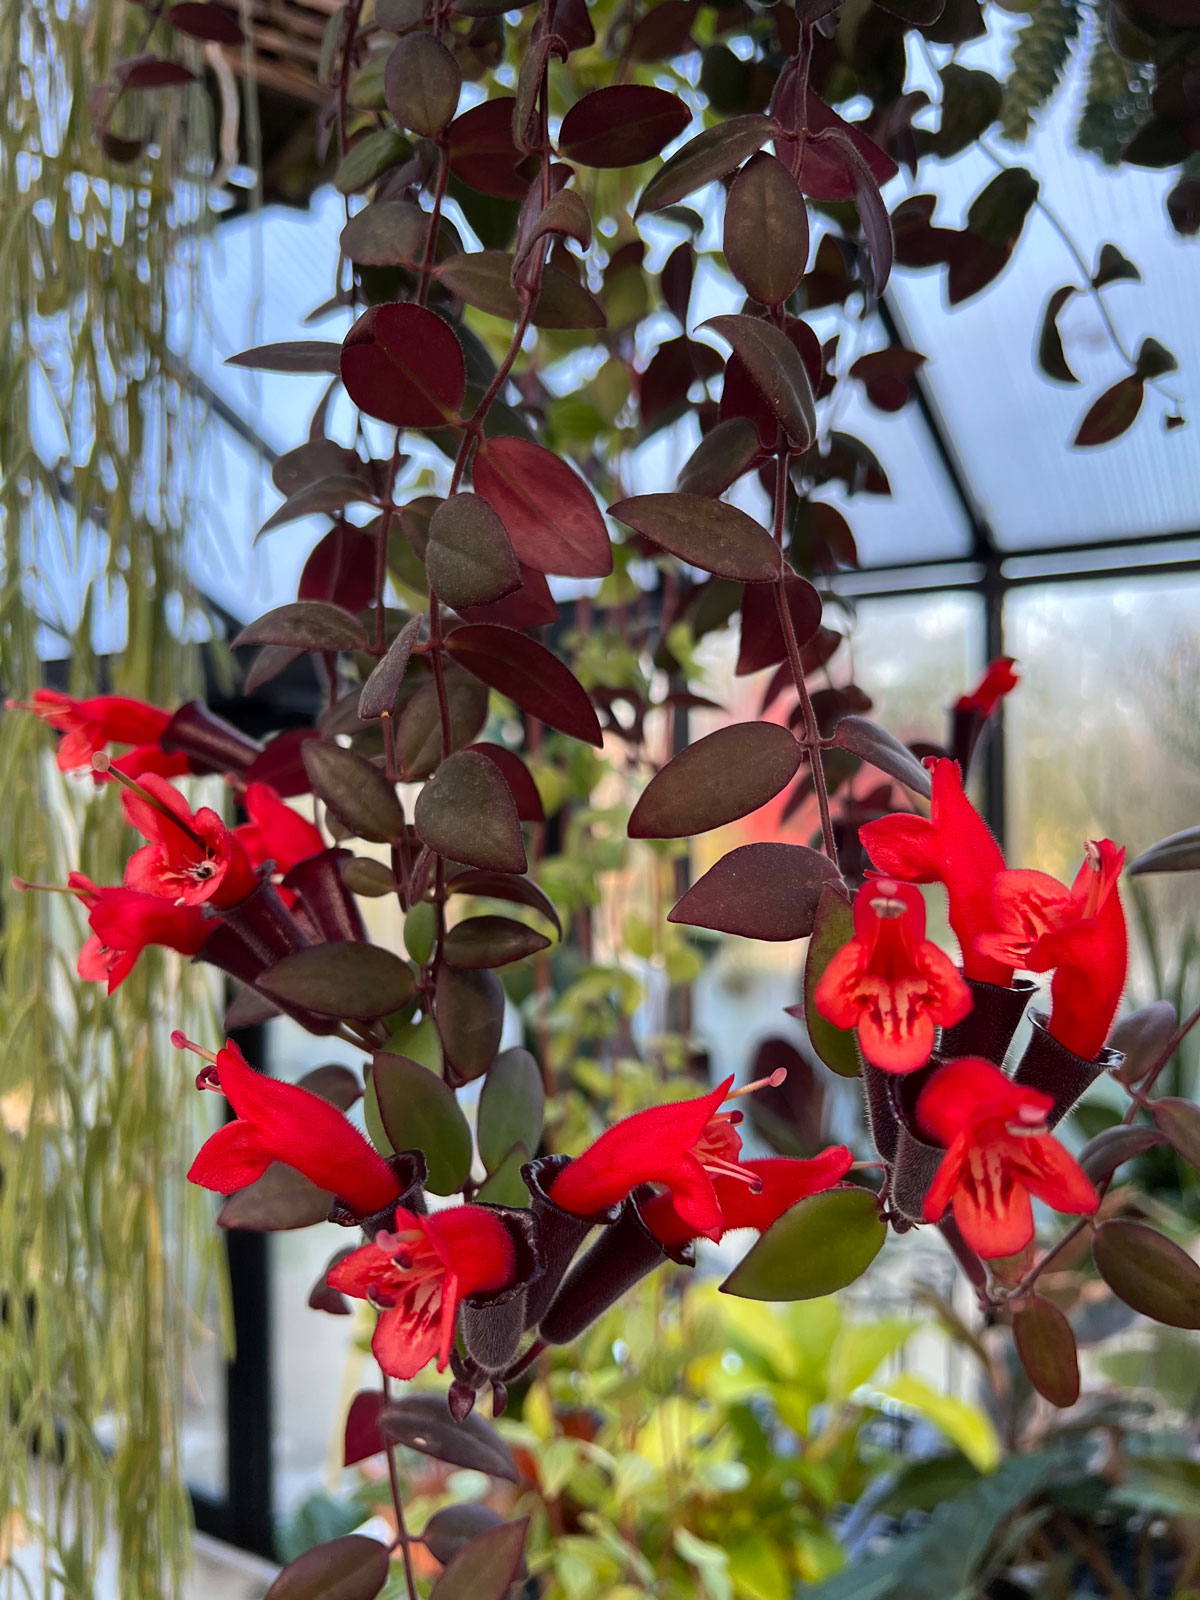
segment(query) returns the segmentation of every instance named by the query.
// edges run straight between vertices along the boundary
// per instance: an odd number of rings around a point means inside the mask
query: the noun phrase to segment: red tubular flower
[[[153,774],[165,778],[173,778],[187,775],[191,770],[188,758],[183,752],[166,752],[157,744],[143,744],[136,747],[126,755],[110,762],[111,769],[132,779],[139,779],[146,774]],[[95,776],[98,783],[105,781],[105,774],[97,772]]]
[[[1014,658],[1002,656],[990,662],[983,677],[977,686],[954,703],[953,710],[957,712],[971,712],[985,719],[991,715],[1000,701],[1018,685],[1020,678],[1013,672]]]
[[[88,909],[92,934],[83,946],[76,969],[84,980],[105,982],[110,995],[123,983],[145,948],[152,945],[165,947],[190,956],[196,953],[214,926],[197,906],[177,906],[157,896],[115,886],[98,887],[82,873],[71,872],[67,885]]]
[[[994,884],[994,932],[977,935],[975,945],[982,953],[1034,973],[1055,969],[1049,1030],[1058,1041],[1085,1059],[1094,1057],[1103,1044],[1120,1000],[1127,970],[1128,940],[1117,885],[1126,853],[1109,840],[1088,841],[1083,862],[1070,889],[1052,877],[1039,871],[1015,869],[1001,873]]]
[[[726,1177],[714,1178],[714,1187],[723,1218],[723,1231],[749,1227],[761,1233],[799,1200],[831,1188],[845,1177],[853,1162],[852,1153],[844,1146],[831,1146],[812,1159],[771,1158],[741,1162],[742,1170],[753,1175],[754,1183],[745,1183]],[[669,1193],[663,1192],[642,1205],[639,1213],[652,1234],[667,1248],[680,1247],[699,1235],[680,1218]]]
[[[516,1249],[508,1230],[496,1212],[485,1207],[466,1204],[423,1217],[398,1206],[394,1232],[379,1231],[372,1242],[352,1252],[331,1268],[325,1281],[332,1288],[356,1298],[367,1299],[381,1311],[372,1340],[372,1350],[384,1374],[400,1380],[411,1379],[436,1356],[438,1371],[445,1369],[452,1350],[458,1305],[466,1295],[503,1290],[514,1283],[516,1272]]]
[[[200,1149],[188,1173],[189,1180],[201,1187],[226,1195],[254,1183],[274,1160],[297,1169],[320,1188],[341,1197],[360,1216],[371,1216],[397,1199],[402,1187],[386,1161],[335,1105],[306,1089],[266,1077],[250,1067],[232,1041],[214,1055],[190,1043],[178,1032],[171,1037],[178,1048],[190,1049],[210,1063],[197,1078],[198,1087],[216,1089],[223,1093],[238,1115],[215,1132]]]
[[[987,826],[965,796],[958,764],[944,758],[927,763],[932,771],[932,813],[928,820],[908,814],[894,814],[862,826],[858,837],[877,869],[891,877],[914,883],[942,882],[948,890],[950,924],[959,942],[966,977],[1004,987],[1011,986],[1013,966],[981,953],[975,946],[976,935],[994,926],[992,895],[994,880],[1005,865],[1000,848]]]
[[[105,749],[110,743],[136,745],[156,743],[170,721],[170,713],[132,698],[103,696],[80,700],[50,689],[37,689],[31,702],[7,701],[8,708],[31,710],[50,726],[64,735],[56,752],[57,765],[64,773],[90,768],[93,755]]]
[[[241,840],[227,827],[215,811],[203,806],[194,815],[184,798],[162,778],[148,773],[138,784],[146,797],[127,789],[122,798],[127,821],[150,842],[131,856],[124,875],[125,886],[185,905],[199,905],[209,901],[217,910],[238,904],[254,890],[258,881]]]
[[[252,781],[246,786],[244,801],[250,820],[233,831],[245,849],[253,866],[258,867],[268,861],[274,862],[277,874],[282,875],[299,862],[323,851],[325,846],[320,834],[314,825],[286,804],[271,785]]]
[[[1046,1118],[1054,1105],[1051,1096],[1014,1084],[998,1068],[981,1058],[965,1057],[941,1067],[921,1093],[916,1109],[917,1121],[925,1133],[948,1149],[924,1203],[925,1220],[937,1222],[950,1204],[962,1235],[982,1259],[1015,1255],[1033,1240],[1032,1195],[1063,1213],[1092,1214],[1100,1203],[1097,1193],[1078,1163],[1046,1129]]]
[[[576,1216],[589,1216],[622,1202],[639,1183],[657,1183],[667,1190],[681,1219],[696,1235],[718,1239],[726,1225],[713,1180],[723,1177],[753,1185],[758,1182],[738,1161],[741,1145],[735,1126],[741,1119],[740,1112],[720,1113],[717,1108],[729,1097],[732,1076],[706,1096],[643,1110],[616,1123],[562,1170],[548,1192],[555,1204]]]
[[[910,1073],[925,1064],[933,1050],[937,1026],[949,1027],[966,1016],[972,1008],[971,992],[948,957],[925,936],[925,906],[919,891],[888,878],[870,879],[857,893],[854,910],[855,937],[834,956],[817,985],[813,999],[820,1014],[841,1029],[857,1028],[862,1053],[872,1065],[893,1073]]]

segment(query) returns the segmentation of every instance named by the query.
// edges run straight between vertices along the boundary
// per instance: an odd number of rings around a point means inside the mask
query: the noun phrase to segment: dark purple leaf
[[[415,803],[414,824],[423,843],[440,855],[480,869],[521,874],[526,870],[526,856],[520,824],[512,794],[498,766],[476,751],[462,750],[445,759],[424,786]]]
[[[795,775],[802,757],[801,747],[786,729],[769,722],[749,722],[722,728],[697,741],[668,762],[650,782],[639,799],[628,821],[630,838],[677,838],[702,833],[744,817],[774,798]]]
[[[554,728],[600,748],[604,738],[594,708],[581,684],[564,664],[544,646],[511,629],[491,624],[470,624],[453,630],[445,643],[451,656],[487,685],[515,702],[520,708]]]
[[[414,304],[394,303],[370,307],[354,324],[342,346],[340,372],[351,401],[370,416],[403,428],[436,428],[456,417],[465,393],[465,364],[461,345],[448,324],[426,308]]]
[[[753,584],[772,582],[778,578],[782,562],[780,551],[765,528],[736,506],[698,494],[680,492],[643,495],[620,501],[609,508],[609,514],[681,560],[721,577]]]
[[[839,877],[837,869],[823,854],[803,846],[772,842],[748,844],[731,851],[697,881],[669,914],[669,921],[767,941],[786,941],[810,935],[822,888]]]
[[[520,562],[539,571],[577,577],[605,577],[613,568],[608,533],[590,488],[562,459],[540,445],[516,438],[498,437],[483,442],[473,465],[473,485],[499,515],[508,532]]]
[[[676,96],[657,88],[633,84],[619,84],[590,91],[574,104],[563,119],[558,140],[560,155],[566,160],[583,166],[611,168],[639,165],[656,155],[688,126],[692,115],[688,106]]]

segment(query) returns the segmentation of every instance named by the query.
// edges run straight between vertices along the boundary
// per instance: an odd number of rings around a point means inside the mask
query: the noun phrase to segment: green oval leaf
[[[544,1117],[545,1095],[541,1074],[533,1056],[521,1047],[503,1051],[496,1059],[481,1090],[477,1120],[477,1133],[480,1156],[489,1173],[495,1171],[519,1142],[532,1152],[540,1142]]]
[[[443,741],[436,684],[431,681],[422,685],[404,707],[396,723],[397,757],[402,775],[407,782],[427,778],[443,757]],[[450,711],[451,750],[456,750],[475,739],[487,721],[488,695],[486,687],[465,671],[448,662],[444,672],[445,689]]]
[[[750,516],[733,505],[698,494],[676,492],[644,495],[619,501],[608,509],[611,515],[657,545],[693,565],[722,578],[751,583],[776,581],[781,569],[782,556],[767,530]]]
[[[458,1192],[469,1173],[472,1153],[471,1130],[452,1090],[435,1073],[406,1057],[381,1051],[374,1054],[371,1073],[380,1121],[394,1150],[417,1149],[424,1154],[428,1170],[427,1187],[435,1194],[448,1195]]]
[[[430,32],[415,32],[400,41],[388,58],[384,76],[384,94],[387,107],[400,126],[426,136],[436,136],[455,115],[461,90],[462,74],[454,55]]]
[[[392,952],[375,945],[348,941],[311,946],[288,955],[261,975],[256,986],[273,999],[304,1007],[325,1017],[371,1021],[401,1009],[415,994],[415,980],[411,967]]]
[[[857,1077],[862,1070],[853,1032],[837,1028],[817,1011],[814,1001],[816,987],[833,957],[854,936],[853,913],[845,891],[841,886],[831,883],[822,888],[815,915],[804,968],[804,998],[801,1010],[812,1048],[825,1065],[842,1077]]]
[[[477,751],[462,750],[445,759],[425,785],[417,799],[414,811],[414,825],[421,840],[439,855],[477,868],[521,874],[526,870],[526,851],[513,796],[498,766]]]
[[[1145,1224],[1117,1218],[1095,1228],[1092,1244],[1094,1261],[1102,1278],[1124,1304],[1159,1323],[1189,1329],[1200,1329],[1200,1268],[1184,1250]]]
[[[521,588],[521,575],[517,559],[503,522],[485,499],[473,493],[459,493],[440,503],[429,522],[425,559],[428,578],[437,595],[452,607],[487,604]]]
[[[815,1298],[834,1293],[858,1279],[878,1254],[886,1235],[886,1226],[879,1220],[875,1195],[866,1190],[846,1187],[803,1198],[772,1224],[720,1287],[721,1292],[757,1300],[791,1301]]]
[[[335,744],[332,740],[310,739],[301,746],[303,764],[314,791],[356,837],[375,843],[394,843],[404,836],[405,818],[394,786],[374,764],[358,753]]]
[[[439,1036],[447,1063],[462,1081],[471,1081],[486,1072],[495,1060],[502,1032],[505,1004],[504,988],[493,972],[485,970],[457,970],[444,963],[438,970],[435,991],[434,1011]]]
[[[678,838],[705,832],[750,814],[778,794],[796,773],[802,758],[802,748],[787,729],[770,722],[740,724],[720,729],[695,742],[666,764],[648,785],[635,806],[627,824],[630,838]]]
[[[389,1569],[389,1550],[380,1541],[359,1535],[348,1535],[313,1547],[283,1568],[266,1593],[264,1600],[373,1600],[386,1583]]]
[[[1036,1391],[1056,1407],[1065,1409],[1074,1405],[1080,1393],[1080,1378],[1075,1338],[1066,1316],[1053,1303],[1032,1294],[1015,1308],[1013,1319],[1014,1342],[1021,1365]]]

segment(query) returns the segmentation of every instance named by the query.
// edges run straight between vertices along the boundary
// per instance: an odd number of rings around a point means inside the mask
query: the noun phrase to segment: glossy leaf
[[[314,600],[301,600],[275,608],[244,627],[231,642],[230,649],[249,644],[282,646],[302,650],[330,651],[361,650],[366,647],[367,639],[361,624],[355,616],[336,605]]]
[[[622,500],[609,508],[611,515],[675,556],[716,576],[749,583],[773,582],[779,575],[782,557],[768,531],[738,507],[702,495],[676,492],[644,495]]]
[[[1200,826],[1184,830],[1160,840],[1137,856],[1126,869],[1129,876],[1151,873],[1200,870]]]
[[[302,340],[270,344],[250,349],[227,358],[226,365],[279,373],[310,373],[333,374],[339,370],[341,347],[333,341]]]
[[[736,667],[736,676],[749,675],[784,660],[787,653],[786,642],[779,618],[775,589],[760,586],[746,588],[742,601],[739,651]],[[787,577],[784,584],[784,593],[797,643],[801,651],[816,636],[820,627],[823,605],[820,594],[808,580],[800,577]]]
[[[731,344],[797,451],[807,450],[814,440],[816,431],[815,405],[811,383],[802,358],[786,334],[772,324],[744,314],[728,314],[710,318],[701,326],[714,330]]]
[[[475,1410],[460,1424],[450,1418],[443,1393],[409,1393],[385,1407],[380,1416],[380,1430],[390,1440],[446,1463],[517,1483],[519,1474],[510,1450],[493,1426]]]
[[[465,894],[483,898],[498,899],[527,906],[545,917],[561,937],[562,927],[557,911],[546,894],[531,880],[522,876],[469,870],[455,875],[447,884],[447,892]]]
[[[1048,377],[1063,383],[1073,384],[1080,382],[1067,362],[1057,321],[1058,316],[1069,299],[1077,292],[1074,286],[1068,285],[1058,288],[1052,293],[1044,311],[1037,351],[1038,364]]]
[[[306,742],[302,749],[302,759],[313,790],[357,838],[378,843],[395,843],[404,837],[405,817],[393,785],[379,768],[355,751],[343,748],[330,740],[314,739]]]
[[[425,1184],[434,1194],[449,1195],[458,1192],[469,1172],[472,1152],[471,1130],[453,1092],[442,1079],[426,1067],[402,1055],[377,1050],[373,1058],[371,1073],[378,1113],[388,1139],[394,1150],[414,1149],[423,1152],[429,1173]]]
[[[400,126],[429,137],[439,134],[455,115],[461,90],[462,74],[454,55],[433,33],[417,31],[402,39],[389,56],[384,73],[384,94],[388,110]]]
[[[541,1140],[545,1106],[545,1094],[540,1071],[532,1055],[521,1047],[503,1051],[496,1059],[484,1082],[480,1097],[477,1124],[480,1157],[489,1173],[498,1169],[515,1144],[522,1144],[530,1151],[536,1150]]]
[[[767,941],[782,941],[806,937],[811,931],[822,888],[838,876],[836,867],[823,855],[807,847],[776,842],[743,845],[723,857],[690,888],[667,917],[669,921]]]
[[[1165,1097],[1155,1100],[1150,1109],[1156,1126],[1179,1155],[1192,1166],[1200,1169],[1200,1106],[1179,1097]]]
[[[671,156],[647,184],[637,204],[635,216],[663,210],[707,184],[730,173],[772,137],[775,125],[767,115],[754,114],[727,119],[699,134]]]
[[[755,1300],[790,1301],[810,1299],[832,1294],[858,1279],[878,1254],[886,1236],[886,1226],[879,1219],[875,1195],[865,1190],[847,1187],[835,1189],[800,1200],[771,1225],[720,1287],[721,1292]]]
[[[529,441],[502,437],[483,441],[473,467],[474,490],[488,501],[503,521],[520,562],[538,571],[577,577],[605,577],[612,570],[612,555],[607,531],[591,490],[575,472],[553,452]]]
[[[850,752],[927,799],[931,797],[931,782],[929,774],[914,754],[895,737],[866,718],[848,714],[838,721],[833,736],[835,745]]]
[[[505,1000],[503,987],[493,972],[485,970],[457,970],[444,963],[438,970],[435,989],[434,1009],[438,1032],[447,1062],[461,1081],[471,1081],[488,1071],[497,1056],[503,1027]]]
[[[695,742],[672,759],[652,779],[634,807],[627,826],[630,838],[679,838],[705,832],[752,813],[779,793],[796,773],[802,758],[802,748],[787,729],[770,722],[748,722],[719,729]]]
[[[526,866],[526,853],[516,807],[506,781],[496,764],[477,752],[462,749],[445,759],[424,786],[415,803],[414,822],[420,840],[441,856],[486,870],[523,873]]]
[[[1074,1405],[1080,1393],[1080,1378],[1075,1338],[1067,1318],[1053,1303],[1036,1295],[1031,1295],[1018,1304],[1013,1315],[1014,1342],[1021,1365],[1035,1390],[1054,1406],[1065,1409]]]
[[[1200,1268],[1184,1250],[1157,1231],[1140,1222],[1118,1219],[1103,1223],[1095,1229],[1092,1242],[1093,1258],[1102,1278],[1124,1304],[1159,1323],[1189,1329],[1200,1329]]]
[[[413,649],[419,638],[423,618],[419,615],[410,619],[392,642],[385,654],[373,669],[361,692],[358,705],[358,717],[364,721],[374,720],[392,712],[410,661]]]
[[[374,1600],[387,1582],[390,1560],[388,1546],[375,1539],[352,1534],[315,1546],[284,1567],[266,1592],[264,1600]]]
[[[552,941],[523,923],[502,916],[484,915],[465,919],[448,932],[443,943],[443,958],[452,966],[461,970],[493,969],[519,961],[548,948]]]
[[[753,157],[736,177],[730,189],[725,206],[723,249],[727,265],[752,298],[767,306],[778,306],[795,290],[806,270],[809,248],[809,226],[807,209],[799,187],[790,170],[773,155],[762,153]]]
[[[312,946],[286,956],[259,976],[258,985],[267,995],[282,1002],[301,1006],[324,1017],[371,1021],[401,1009],[414,996],[416,985],[412,968],[389,950],[365,943],[345,941]]]
[[[430,1593],[430,1600],[504,1600],[522,1564],[530,1519],[525,1518],[515,1522],[507,1522],[479,1533],[455,1555],[435,1583]]]
[[[1112,442],[1131,427],[1140,410],[1144,396],[1143,378],[1131,374],[1110,387],[1093,403],[1080,425],[1072,444],[1079,448],[1094,447]]]
[[[854,936],[853,915],[846,889],[831,882],[822,888],[818,902],[804,968],[802,1015],[812,1048],[825,1065],[842,1077],[858,1077],[861,1069],[853,1030],[843,1030],[834,1026],[817,1010],[814,999],[816,988],[830,961]]]
[[[520,572],[513,547],[500,517],[486,500],[477,494],[459,493],[440,503],[429,522],[425,561],[429,581],[439,598],[454,607],[487,604],[521,588]]]
[[[511,629],[491,624],[470,624],[454,630],[446,641],[450,655],[488,686],[514,701],[521,709],[552,727],[599,748],[604,741],[596,713],[584,689],[566,666],[544,646]]]
[[[558,140],[560,157],[575,164],[592,167],[615,168],[639,165],[655,156],[687,127],[693,114],[683,101],[662,89],[633,84],[618,84],[594,90],[575,102],[563,119]]]
[[[1079,1163],[1094,1184],[1099,1184],[1109,1178],[1122,1164],[1149,1149],[1164,1143],[1164,1137],[1157,1129],[1144,1126],[1119,1126],[1105,1129],[1088,1141],[1079,1154]]]
[[[462,347],[447,323],[426,308],[408,302],[373,306],[358,319],[343,342],[340,369],[343,382],[352,402],[369,415],[401,428],[436,428],[457,416],[465,392],[466,374]]]

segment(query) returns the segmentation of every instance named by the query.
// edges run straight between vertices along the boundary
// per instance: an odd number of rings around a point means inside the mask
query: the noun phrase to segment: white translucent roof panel
[[[1200,320],[1195,312],[1200,246],[1173,233],[1163,201],[1175,178],[1169,173],[1109,168],[1073,147],[1082,75],[1075,61],[1067,87],[1055,98],[1027,146],[1007,145],[994,131],[988,142],[1007,165],[1026,165],[1041,182],[1041,196],[1092,267],[1101,243],[1112,241],[1139,266],[1144,282],[1115,284],[1105,291],[1105,302],[1126,350],[1153,334],[1177,356],[1181,369],[1163,382],[1194,426],[1167,433],[1162,426],[1173,400],[1148,387],[1142,413],[1128,433],[1107,446],[1075,451],[1069,443],[1093,399],[1128,371],[1110,342],[1094,300],[1074,296],[1059,320],[1068,361],[1082,382],[1073,386],[1052,382],[1037,369],[1034,356],[1044,305],[1056,286],[1084,281],[1066,243],[1046,216],[1034,209],[1008,268],[985,292],[954,309],[945,304],[945,269],[896,272],[889,290],[915,347],[930,357],[926,378],[972,492],[1001,547],[1011,549],[1183,531],[1200,526],[1200,475],[1196,471],[1196,424],[1200,419]],[[950,163],[925,163],[915,189],[939,195],[935,222],[960,227],[973,198],[998,169],[985,153],[972,149]],[[964,63],[1003,70],[1004,41],[990,40],[961,54]],[[915,80],[932,86],[927,67],[914,65]],[[888,200],[901,198],[894,183]]]

